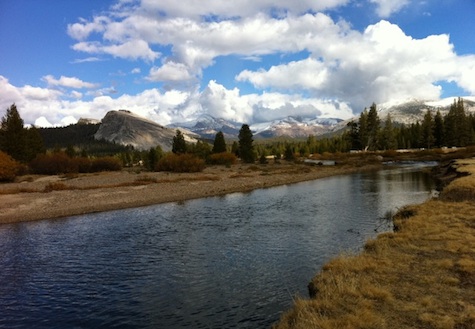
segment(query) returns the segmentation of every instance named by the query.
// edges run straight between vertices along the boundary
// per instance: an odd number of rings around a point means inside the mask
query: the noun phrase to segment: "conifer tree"
[[[430,110],[427,110],[426,115],[425,113],[424,118],[421,127],[421,136],[423,148],[424,147],[429,149],[432,148],[435,142],[434,132],[435,128],[435,126]]]
[[[24,127],[24,122],[20,116],[20,115],[15,104],[12,104],[7,110],[5,116],[2,118],[0,126],[0,150],[1,150],[10,155],[13,159],[24,162],[26,161],[26,130]]]
[[[227,151],[226,147],[226,143],[224,137],[224,135],[220,130],[215,136],[214,142],[212,150],[212,153],[220,153],[225,152]]]
[[[176,130],[176,135],[173,137],[172,152],[176,154],[182,154],[186,153],[187,147],[184,137],[180,130]]]
[[[442,147],[445,143],[445,134],[444,121],[442,116],[439,110],[437,110],[437,112],[434,118],[434,145],[437,147]]]
[[[361,112],[358,124],[359,139],[361,147],[366,150],[368,147],[368,113],[366,108]]]
[[[253,163],[255,162],[255,158],[253,142],[253,135],[249,127],[249,125],[245,124],[243,124],[239,132],[239,155],[243,162],[248,163]]]
[[[368,146],[370,150],[377,150],[379,146],[379,141],[380,121],[377,112],[376,104],[374,103],[373,103],[370,108],[367,118],[368,144]]]
[[[398,149],[397,148],[397,141],[394,130],[391,117],[389,113],[388,113],[384,126],[382,133],[382,141],[381,141],[383,149],[392,150]]]

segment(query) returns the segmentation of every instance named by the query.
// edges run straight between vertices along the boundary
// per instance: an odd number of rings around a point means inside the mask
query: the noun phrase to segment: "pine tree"
[[[358,124],[358,128],[360,144],[363,149],[367,150],[368,148],[368,113],[366,108],[361,112]]]
[[[435,127],[430,110],[427,110],[426,114],[424,116],[423,121],[421,127],[421,143],[424,147],[428,149],[432,148],[435,142],[434,131]]]
[[[439,110],[438,109],[434,119],[434,144],[436,147],[440,147],[444,146],[445,142],[445,134],[444,121],[442,116]]]
[[[376,105],[377,104],[373,103],[370,108],[367,118],[368,136],[368,146],[370,150],[377,150],[379,146],[379,141],[380,121],[377,112]]]
[[[213,147],[212,149],[212,153],[220,153],[225,152],[227,151],[226,147],[226,143],[224,138],[224,134],[220,131],[216,134],[214,141]]]
[[[397,142],[390,114],[388,113],[384,126],[382,133],[382,144],[383,149],[392,150],[398,149],[397,148]]]
[[[20,116],[15,103],[8,108],[4,117],[2,118],[0,128],[0,150],[1,150],[8,154],[14,159],[23,162],[27,161],[26,156],[26,135],[24,126],[24,122]]]
[[[173,138],[172,152],[176,154],[182,154],[186,153],[187,147],[184,137],[180,130],[176,130],[176,134]]]
[[[245,124],[243,124],[239,132],[239,155],[243,162],[248,163],[254,163],[255,161],[255,157],[253,143],[253,135],[249,127],[249,125]]]

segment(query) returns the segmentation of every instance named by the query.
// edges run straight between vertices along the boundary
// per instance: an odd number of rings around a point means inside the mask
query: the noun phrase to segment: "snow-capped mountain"
[[[204,138],[213,140],[216,134],[220,131],[224,134],[225,138],[237,138],[240,130],[242,126],[242,123],[234,122],[219,118],[215,118],[209,115],[201,115],[198,119],[191,121],[172,124],[167,126],[170,128],[185,128],[192,132],[197,134]]]
[[[310,135],[315,135],[315,136],[324,134],[328,132],[342,120],[335,118],[305,118],[297,116],[297,117],[290,116],[282,119],[264,123],[254,124],[250,128],[254,132],[256,137],[268,138],[281,136],[285,136],[293,138],[306,137]]]
[[[424,115],[430,110],[433,117],[439,109],[443,117],[449,112],[451,105],[459,98],[451,97],[436,101],[411,100],[403,102],[390,102],[377,105],[379,119],[384,120],[390,113],[391,120],[396,123],[405,124],[409,124],[417,122],[417,121],[422,122]],[[475,113],[475,97],[463,97],[465,111],[468,113]]]
[[[251,130],[256,138],[267,138],[283,136],[294,138],[299,137],[308,137],[308,135],[320,135],[329,131],[342,120],[335,118],[305,118],[298,116],[288,116],[288,117],[268,122],[257,123],[250,125]],[[204,115],[193,121],[178,123],[167,126],[173,128],[184,127],[204,138],[210,139],[214,139],[217,132],[222,131],[226,139],[237,139],[242,123],[230,121],[220,118],[215,118],[208,115]]]

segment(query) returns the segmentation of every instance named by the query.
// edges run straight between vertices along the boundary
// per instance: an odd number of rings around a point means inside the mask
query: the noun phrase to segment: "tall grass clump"
[[[14,180],[20,168],[20,165],[7,154],[1,151],[0,152],[0,182],[9,182]]]
[[[189,154],[179,154],[169,153],[160,159],[156,167],[156,171],[184,172],[200,172],[204,170],[205,166],[205,161],[193,155]]]

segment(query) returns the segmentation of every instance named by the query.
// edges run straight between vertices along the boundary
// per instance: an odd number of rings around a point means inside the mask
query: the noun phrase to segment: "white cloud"
[[[83,96],[84,95],[80,92],[76,91],[72,91],[70,95],[72,95],[70,96],[76,99],[81,99]]]
[[[57,86],[71,88],[79,89],[88,88],[88,89],[97,87],[99,85],[92,83],[83,81],[78,78],[74,77],[68,77],[62,76],[58,79],[56,79],[51,75],[47,75],[42,78],[46,83],[47,81],[48,86]]]
[[[253,15],[257,12],[263,12],[277,14],[281,13],[284,14],[288,12],[295,14],[300,14],[310,11],[315,12],[338,7],[347,4],[350,0],[301,0],[297,1],[277,0],[244,0],[231,2],[227,0],[202,0],[198,2],[193,0],[172,1],[162,0],[142,0],[141,5],[143,10],[149,12],[158,12],[165,13],[170,16],[188,17],[195,18],[203,16],[216,16],[225,18],[242,17]]]
[[[71,47],[75,50],[92,54],[107,54],[111,55],[115,57],[124,58],[134,60],[141,59],[146,61],[151,62],[160,57],[160,53],[156,52],[151,49],[146,41],[142,40],[130,40],[123,43],[117,44],[108,45],[104,45],[96,41],[90,42],[81,42],[77,43]]]
[[[131,74],[139,74],[141,73],[141,69],[137,67],[138,68],[135,68],[131,70]]]
[[[376,11],[380,18],[387,18],[391,16],[393,14],[399,11],[410,3],[410,0],[368,0],[372,3],[376,4],[377,7]]]
[[[77,40],[84,40],[88,37],[93,33],[99,33],[104,31],[108,23],[110,23],[110,19],[105,16],[95,16],[92,22],[88,22],[86,19],[80,18],[78,23],[68,25],[67,30],[68,35]]]
[[[313,98],[307,99],[298,94],[287,95],[278,93],[270,93],[241,95],[240,90],[236,88],[230,90],[212,80],[202,92],[197,91],[189,92],[174,90],[163,93],[156,89],[148,89],[136,95],[122,95],[116,98],[106,95],[97,96],[87,102],[81,99],[71,101],[62,99],[53,91],[43,88],[38,88],[31,94],[31,88],[12,86],[5,77],[0,76],[0,107],[6,110],[12,103],[16,104],[25,123],[45,127],[71,124],[83,117],[89,118],[102,119],[108,111],[126,109],[164,125],[176,122],[182,122],[197,118],[203,114],[208,114],[213,116],[250,124],[258,122],[272,120],[291,115],[296,115],[348,118],[352,115],[351,109],[344,103]]]
[[[457,57],[447,35],[430,36],[423,39],[414,39],[404,33],[398,26],[384,21],[368,27],[364,32],[338,33],[327,34],[329,38],[313,45],[311,57],[298,61],[274,66],[266,70],[262,69],[255,71],[244,70],[235,78],[239,81],[248,81],[258,88],[274,88],[278,90],[286,90],[299,89],[309,91],[315,98],[345,100],[357,111],[374,102],[378,103],[393,99],[419,98],[428,99],[438,99],[441,93],[440,87],[434,84],[438,81],[454,81],[473,94],[475,82],[473,71],[475,64],[474,57]]]
[[[189,71],[189,68],[185,65],[181,63],[176,63],[171,61],[166,63],[160,67],[154,67],[150,69],[149,77],[148,75],[147,79],[151,81],[184,81],[189,80],[193,78]]]

